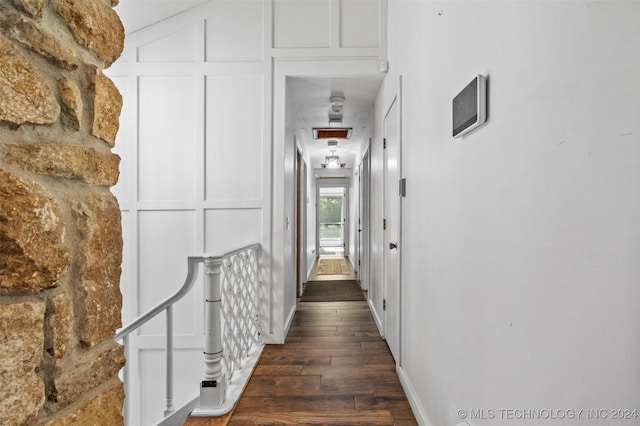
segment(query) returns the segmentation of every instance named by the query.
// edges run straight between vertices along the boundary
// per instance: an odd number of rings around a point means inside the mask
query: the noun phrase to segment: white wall
[[[389,82],[403,74],[403,174],[407,179],[407,197],[403,199],[402,282],[403,363],[401,373],[421,423],[435,426],[454,425],[461,421],[456,410],[494,410],[494,420],[467,419],[471,425],[610,424],[612,420],[583,421],[504,420],[496,409],[585,409],[640,408],[640,208],[640,2],[423,2],[392,0],[389,4]],[[489,76],[489,123],[463,139],[451,138],[451,99],[476,73]],[[375,195],[372,206],[373,304],[379,287],[380,237],[375,224],[381,220]],[[377,136],[373,144],[374,190],[380,195],[381,145]],[[379,100],[378,112],[389,99],[384,95]]]

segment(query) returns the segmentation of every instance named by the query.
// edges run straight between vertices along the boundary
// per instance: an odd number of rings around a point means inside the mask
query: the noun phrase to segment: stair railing
[[[184,284],[171,296],[134,320],[116,333],[115,340],[122,341],[127,351],[130,334],[162,312],[166,311],[166,407],[164,411],[165,418],[174,413],[173,400],[173,305],[188,293],[195,284],[200,263],[204,263],[205,281],[205,319],[204,370],[203,379],[200,385],[200,401],[193,415],[204,416],[221,415],[231,410],[237,399],[244,384],[232,383],[234,371],[244,369],[237,381],[249,379],[246,371],[251,369],[262,349],[260,321],[261,244],[253,244],[220,256],[205,255],[191,256],[187,257],[188,269]],[[126,364],[123,370],[123,379],[126,393],[129,388],[129,370]],[[124,416],[126,421],[129,410],[125,405]],[[231,384],[232,392],[226,391]]]

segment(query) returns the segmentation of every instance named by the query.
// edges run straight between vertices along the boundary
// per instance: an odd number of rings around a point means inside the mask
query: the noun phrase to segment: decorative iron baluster
[[[223,338],[225,353],[226,380],[231,381],[235,370],[241,369],[242,360],[246,358],[253,345],[261,345],[259,325],[257,320],[259,303],[259,278],[258,273],[259,247],[253,247],[247,250],[235,253],[224,260],[222,267],[222,290]]]

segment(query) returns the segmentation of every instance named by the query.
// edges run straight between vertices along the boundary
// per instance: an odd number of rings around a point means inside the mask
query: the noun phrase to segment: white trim
[[[313,263],[308,268],[306,277],[307,277],[306,281],[308,281],[311,274],[313,270],[313,268],[318,257],[319,256],[316,256]]]
[[[424,426],[431,426],[434,424],[429,419],[424,408],[419,399],[404,368],[399,365],[396,369],[399,378],[415,417],[419,425]]]
[[[382,338],[384,339],[384,330],[382,326],[382,322],[378,314],[372,299],[368,299],[368,304],[375,323]]]
[[[293,319],[294,319],[297,308],[297,306],[293,306],[293,307],[287,317],[285,324],[284,332],[282,338],[282,342],[280,343],[284,343],[284,342],[292,325]]]

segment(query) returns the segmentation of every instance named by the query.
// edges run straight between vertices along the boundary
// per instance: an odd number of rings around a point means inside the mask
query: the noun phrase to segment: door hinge
[[[406,197],[406,178],[403,178],[399,180],[399,195],[402,197]]]
[[[383,230],[386,230],[386,219],[383,219]]]
[[[359,259],[358,261],[358,266],[362,265],[361,264],[361,262]]]
[[[386,299],[383,299],[383,311],[386,311]]]
[[[385,137],[383,140],[383,149],[386,149],[387,145],[387,142]]]

